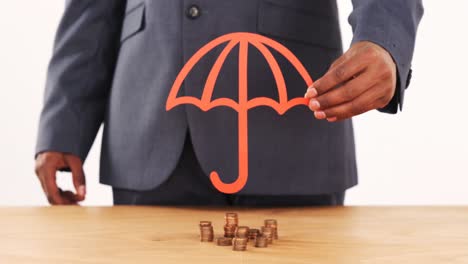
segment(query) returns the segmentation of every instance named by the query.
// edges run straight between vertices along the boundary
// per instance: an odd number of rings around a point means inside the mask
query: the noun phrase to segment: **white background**
[[[413,65],[414,72],[412,84],[406,93],[404,111],[395,116],[374,112],[368,113],[355,119],[356,136],[360,185],[348,191],[347,205],[434,204],[468,204],[468,130],[467,109],[468,87],[466,79],[468,75],[468,56],[466,50],[468,46],[468,1],[462,0],[441,1],[426,0],[424,17],[419,30]],[[47,204],[33,170],[33,158],[38,118],[41,107],[47,64],[51,54],[53,39],[64,5],[63,0],[31,1],[3,1],[0,19],[0,122],[1,126],[0,135],[0,205],[43,205]],[[100,139],[99,135],[86,163],[88,195],[84,205],[110,205],[112,201],[110,187],[98,184],[98,167]],[[346,19],[352,8],[350,0],[339,0],[344,47],[348,46],[351,39],[351,30]],[[67,173],[59,176],[60,185],[71,187],[71,180]]]

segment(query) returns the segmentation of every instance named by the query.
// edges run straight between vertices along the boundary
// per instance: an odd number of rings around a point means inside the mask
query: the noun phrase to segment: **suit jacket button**
[[[201,14],[200,8],[198,6],[194,5],[193,5],[191,6],[187,9],[187,10],[186,14],[188,18],[194,19],[198,18]]]

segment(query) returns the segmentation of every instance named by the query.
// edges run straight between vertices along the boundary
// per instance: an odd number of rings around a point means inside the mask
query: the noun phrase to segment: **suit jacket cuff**
[[[389,52],[396,64],[398,81],[397,82],[395,94],[388,106],[378,110],[383,112],[392,113],[396,113],[398,108],[402,109],[405,90],[409,84],[411,76],[411,72],[410,67],[414,49],[417,28],[424,11],[421,0],[400,0],[390,1],[368,0],[353,0],[353,10],[348,20],[353,30],[353,38],[352,43],[363,41],[369,41],[378,44]]]
[[[44,118],[40,123],[40,127],[38,135],[36,147],[35,152],[35,159],[37,155],[43,152],[50,151],[66,153],[72,154],[79,157],[84,163],[87,153],[86,148],[80,147],[80,130],[78,126],[65,122],[61,122],[59,126],[55,121],[48,122]]]

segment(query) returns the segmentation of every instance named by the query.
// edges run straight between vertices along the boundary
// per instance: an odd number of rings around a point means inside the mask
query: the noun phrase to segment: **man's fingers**
[[[48,167],[50,168],[45,169],[42,178],[46,191],[46,195],[49,202],[50,203],[56,205],[65,204],[65,203],[60,194],[59,188],[57,187],[56,180],[56,169],[54,168]]]
[[[328,108],[348,102],[354,99],[376,84],[377,82],[376,78],[373,78],[375,75],[368,71],[366,71],[355,78],[350,80],[344,84],[324,94],[310,100],[309,105],[310,109],[313,111],[323,110]]]
[[[65,155],[65,160],[68,165],[70,168],[72,174],[73,182],[76,192],[76,199],[77,201],[81,201],[85,199],[86,192],[85,181],[85,176],[80,158],[77,157],[72,155]]]
[[[36,169],[36,174],[41,185],[41,189],[42,188],[45,195],[47,195],[47,193],[43,178],[43,174],[41,170]]]
[[[70,205],[77,205],[77,201],[76,196],[73,192],[69,191],[63,191],[59,189],[59,190],[61,194],[62,199],[63,199],[65,204]]]
[[[327,92],[337,86],[342,84],[357,75],[364,70],[367,65],[367,61],[362,59],[361,60],[359,55],[354,55],[356,56],[351,57],[335,67],[331,68],[324,76],[316,81],[308,90],[308,92],[311,98],[313,98],[313,95],[321,95]]]
[[[36,168],[36,170],[35,171],[40,183],[44,193],[46,196],[47,198],[47,189],[45,185],[45,179],[44,181],[45,176],[45,173],[43,169],[41,168]]]
[[[36,160],[35,169],[36,174],[41,184],[41,186],[50,204],[63,204],[63,201],[61,197],[55,182],[56,177],[55,176],[57,169],[65,165],[62,158],[62,154],[51,152],[48,152],[39,154]]]
[[[383,105],[383,99],[381,100],[381,96],[379,92],[383,88],[374,86],[374,87],[366,91],[355,99],[337,106],[332,107],[324,110],[315,112],[315,116],[319,119],[323,119],[327,118],[331,122],[343,120],[366,112],[380,107],[380,101]]]

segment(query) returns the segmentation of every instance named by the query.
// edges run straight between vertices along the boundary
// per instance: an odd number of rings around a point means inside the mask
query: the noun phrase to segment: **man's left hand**
[[[394,95],[396,87],[396,66],[391,56],[385,49],[378,45],[368,41],[356,42],[345,54],[344,54],[333,63],[327,73],[308,88],[305,97],[310,98],[309,107],[314,113],[316,119],[326,119],[330,122],[340,121],[366,112],[375,109],[381,108],[387,105],[391,100]]]

